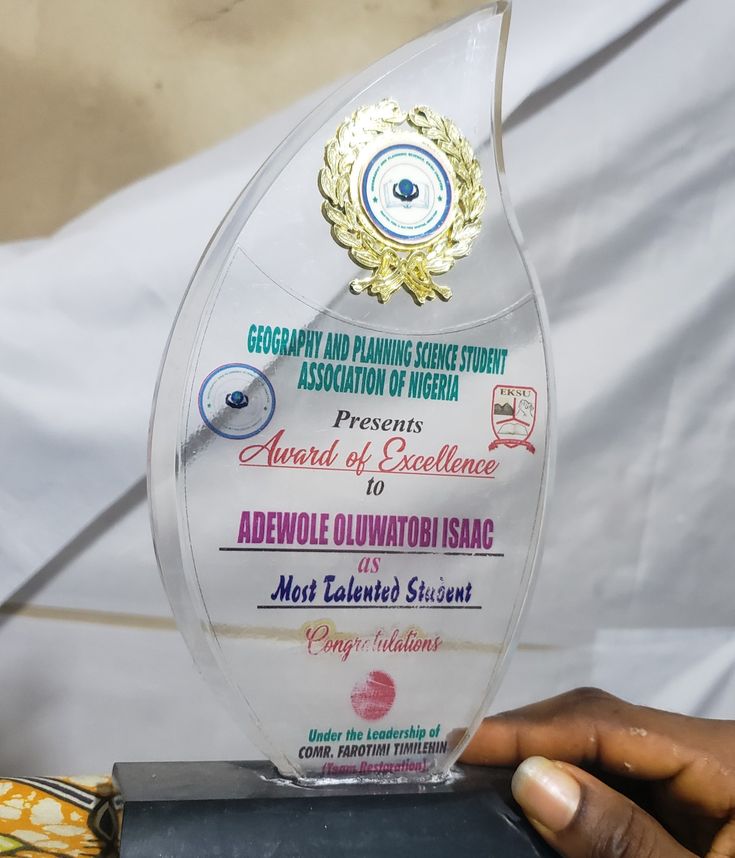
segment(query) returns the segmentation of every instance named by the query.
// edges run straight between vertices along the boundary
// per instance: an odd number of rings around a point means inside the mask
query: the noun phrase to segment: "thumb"
[[[676,842],[655,820],[627,798],[611,789],[588,773],[571,765],[551,761],[541,757],[531,757],[519,766],[512,781],[513,795],[533,825],[550,845],[566,858],[694,858],[693,854]]]

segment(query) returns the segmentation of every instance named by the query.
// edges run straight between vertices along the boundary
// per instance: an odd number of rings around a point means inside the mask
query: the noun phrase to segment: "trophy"
[[[551,461],[551,382],[544,308],[506,192],[501,143],[500,97],[510,4],[500,0],[397,51],[341,87],[290,133],[250,182],[223,221],[199,264],[173,327],[160,374],[151,427],[149,489],[156,554],[177,623],[202,674],[270,762],[118,764],[116,774],[125,802],[122,855],[354,855],[544,854],[507,801],[507,774],[455,765],[498,687],[512,649],[536,562]]]

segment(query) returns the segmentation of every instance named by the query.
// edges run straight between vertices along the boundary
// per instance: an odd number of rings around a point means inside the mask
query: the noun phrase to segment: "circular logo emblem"
[[[347,250],[353,262],[371,272],[369,276],[353,278],[348,286],[354,294],[366,293],[385,303],[404,286],[419,306],[437,297],[448,301],[452,296],[451,287],[435,281],[434,276],[448,273],[457,260],[467,255],[481,228],[481,219],[486,203],[481,167],[468,141],[453,122],[424,105],[403,111],[395,100],[387,99],[357,109],[339,125],[334,136],[325,145],[323,166],[319,172],[318,185],[323,198],[322,209],[335,241]]]
[[[396,697],[396,689],[394,681],[391,676],[383,671],[371,671],[367,676],[353,687],[351,694],[351,701],[353,709],[358,716],[368,721],[377,721],[386,715],[392,707]]]
[[[246,364],[232,363],[217,368],[206,377],[200,389],[198,402],[200,414],[205,424],[218,435],[231,439],[246,439],[260,432],[271,420],[275,407],[275,394],[269,379],[259,370]]]
[[[421,244],[430,241],[450,226],[452,218],[453,192],[449,166],[439,152],[435,152],[423,141],[419,143],[399,142],[384,146],[375,153],[363,169],[359,184],[359,194],[361,206],[372,224],[381,234],[399,244]]]

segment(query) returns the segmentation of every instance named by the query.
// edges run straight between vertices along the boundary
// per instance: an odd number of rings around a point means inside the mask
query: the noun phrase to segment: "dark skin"
[[[514,779],[514,794],[531,821],[550,845],[567,858],[678,858],[695,855],[710,858],[735,858],[735,721],[719,721],[688,717],[629,704],[597,689],[579,689],[545,701],[485,719],[461,759],[466,763],[514,767],[531,757]],[[548,791],[558,783],[563,800],[547,801]],[[539,788],[539,778],[553,785]],[[547,815],[546,825],[535,816]]]

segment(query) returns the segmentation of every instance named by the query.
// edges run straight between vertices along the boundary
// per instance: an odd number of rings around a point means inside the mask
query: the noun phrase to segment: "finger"
[[[733,858],[735,855],[735,816],[732,816],[715,837],[705,858]]]
[[[548,700],[486,719],[461,757],[464,762],[488,765],[515,765],[530,756],[538,755],[580,764],[597,765],[610,773],[648,780],[670,779],[685,774],[679,785],[685,793],[701,791],[701,782],[714,780],[724,796],[733,792],[733,782],[727,766],[720,765],[733,757],[733,723],[691,718],[632,705],[596,689],[579,689]]]
[[[694,854],[682,847],[652,818],[629,800],[580,769],[540,757],[531,757],[516,770],[512,784],[513,796],[544,839],[565,858],[693,858]]]

